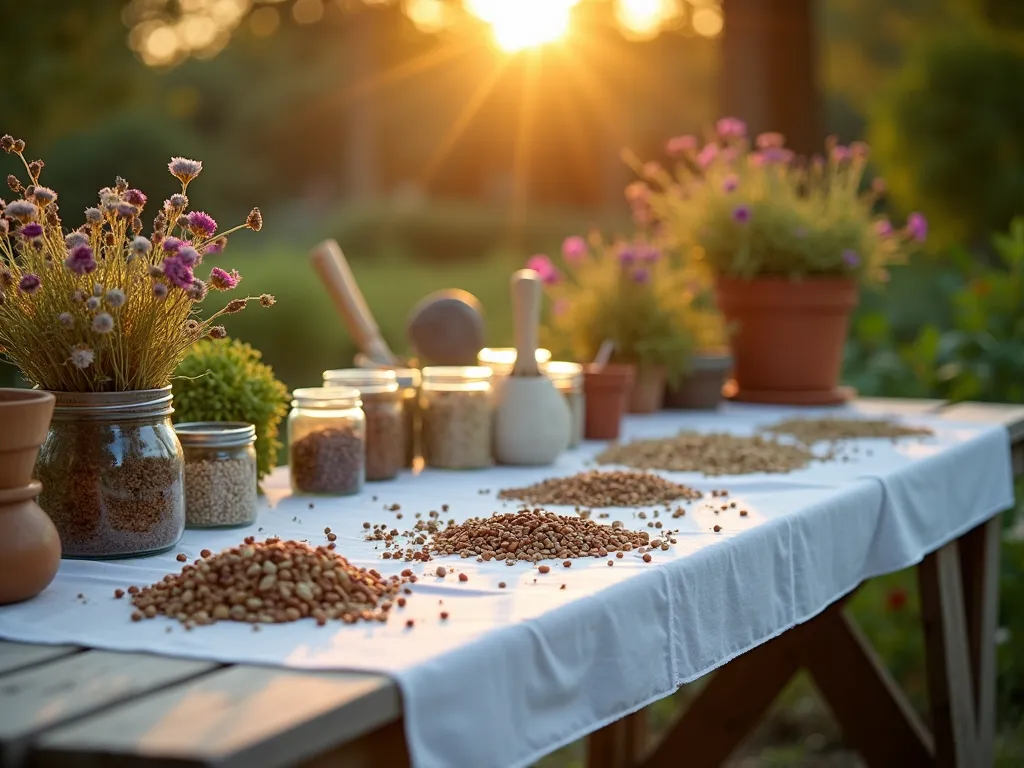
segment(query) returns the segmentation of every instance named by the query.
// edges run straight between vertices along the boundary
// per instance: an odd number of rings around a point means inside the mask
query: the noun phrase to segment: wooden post
[[[733,116],[746,120],[752,132],[779,131],[787,137],[788,145],[801,155],[822,151],[822,125],[813,0],[724,0],[725,17],[720,112],[724,116]]]

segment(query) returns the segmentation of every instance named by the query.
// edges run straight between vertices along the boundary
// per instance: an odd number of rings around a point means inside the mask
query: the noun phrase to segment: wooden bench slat
[[[82,649],[75,646],[65,645],[40,645],[6,641],[0,641],[0,675],[76,653]]]
[[[949,401],[938,399],[902,399],[865,397],[867,398],[858,398],[853,402],[857,409],[866,413],[885,415],[895,415],[910,416],[931,413],[938,413]]]
[[[179,767],[216,765],[220,768],[280,768],[297,765],[400,718],[401,710],[399,689],[391,679],[376,675],[353,673],[318,673],[245,666],[235,666],[210,673],[197,680],[153,693],[43,734],[32,748],[33,765],[60,768],[83,768],[94,765],[140,768],[174,764]]]
[[[940,415],[944,418],[956,421],[984,423],[997,423],[1006,425],[1010,434],[1011,443],[1016,443],[1024,441],[1024,406],[1011,404],[970,402],[951,404],[940,411]]]
[[[147,654],[100,651],[86,651],[12,673],[0,679],[0,755],[5,766],[18,765],[25,750],[28,739],[50,727],[62,724],[148,692],[198,676],[217,668],[216,663],[160,657]]]

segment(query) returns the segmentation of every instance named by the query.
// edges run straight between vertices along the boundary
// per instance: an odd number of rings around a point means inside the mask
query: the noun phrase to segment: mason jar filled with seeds
[[[238,422],[188,422],[175,425],[175,431],[181,444],[184,456],[186,526],[192,528],[223,527],[249,525],[255,521],[257,512],[257,462],[254,444],[256,437],[254,425]]]
[[[331,495],[345,495],[357,493],[362,489],[365,478],[365,455],[366,421],[358,389],[335,386],[330,387],[298,389],[293,392],[292,408],[288,420],[289,464],[292,489],[297,493]]]
[[[417,457],[420,453],[420,418],[419,397],[422,378],[420,370],[413,368],[401,368],[395,370],[400,393],[401,393],[404,425],[403,435],[404,445],[404,459],[406,467],[412,468]]]
[[[406,454],[404,433],[406,426],[404,417],[402,394],[399,388],[395,371],[354,368],[328,371],[324,372],[324,381],[327,388],[342,386],[358,389],[366,419],[365,462],[365,476],[367,481],[380,481],[394,479],[405,464]]]
[[[428,367],[423,369],[423,380],[420,399],[422,425],[421,444],[425,466],[449,469],[468,469],[490,466],[492,462],[492,415],[491,370],[487,366],[471,367]]]
[[[583,366],[573,362],[553,361],[542,365],[542,370],[552,381],[555,386],[565,397],[571,416],[569,447],[575,447],[584,439],[585,419],[585,405],[583,383]]]

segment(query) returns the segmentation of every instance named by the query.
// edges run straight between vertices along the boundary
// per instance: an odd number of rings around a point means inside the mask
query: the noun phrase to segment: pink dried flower
[[[546,284],[552,284],[558,281],[558,272],[551,260],[546,255],[538,254],[529,258],[526,264],[526,268],[537,272],[542,281]]]
[[[587,246],[585,240],[579,236],[571,236],[564,239],[561,250],[563,257],[567,263],[573,264],[578,263],[586,257],[587,251]]]
[[[666,145],[666,151],[669,156],[676,157],[696,150],[698,142],[695,136],[691,135],[683,135],[669,139]]]
[[[65,266],[77,275],[85,275],[94,271],[97,266],[93,250],[89,245],[78,245],[73,249],[65,260]]]
[[[838,144],[832,148],[831,157],[834,162],[838,164],[846,162],[851,159],[851,153],[849,148],[843,145]]]
[[[139,208],[144,207],[147,201],[147,196],[141,191],[137,189],[128,189],[124,194],[124,199],[126,202]]]
[[[103,215],[99,208],[93,207],[89,207],[84,211],[86,223],[92,226],[96,226],[102,224],[103,220]]]
[[[881,219],[874,224],[875,233],[881,237],[890,237],[893,233],[894,229],[891,223],[888,219]]]
[[[0,147],[6,152],[11,154],[14,150],[15,140],[10,134],[4,134],[0,139]]]
[[[89,237],[82,232],[78,231],[75,231],[68,234],[65,238],[65,245],[70,252],[79,246],[84,245],[89,245]]]
[[[140,235],[135,237],[130,244],[129,248],[133,255],[141,257],[149,253],[152,248],[151,242],[146,238]]]
[[[181,240],[175,237],[167,237],[162,242],[162,247],[165,252],[173,253],[178,251],[184,244]]]
[[[138,215],[139,211],[137,207],[127,202],[122,201],[115,206],[115,211],[118,217],[128,219],[132,218]]]
[[[751,219],[751,209],[745,205],[738,205],[733,209],[732,217],[734,221],[740,224],[746,224]]]
[[[719,136],[724,139],[741,139],[745,137],[747,132],[747,126],[743,121],[736,118],[726,117],[718,120],[716,124],[716,131]]]
[[[193,180],[201,173],[203,166],[201,161],[193,160],[181,157],[173,157],[168,165],[169,172],[185,186]]]
[[[177,256],[180,262],[191,268],[195,266],[199,263],[200,259],[198,252],[190,246],[185,246],[178,249]]]
[[[785,141],[783,134],[776,132],[766,132],[758,135],[755,142],[758,149],[779,148],[784,147]]]
[[[272,294],[260,294],[259,301],[262,307],[268,308],[276,304],[276,299]]]
[[[168,293],[168,288],[165,283],[159,282],[154,282],[152,287],[153,295],[158,299],[165,299]]]
[[[697,156],[696,161],[699,168],[706,169],[712,163],[719,153],[719,147],[713,143],[709,143],[704,146]]]
[[[36,293],[41,286],[41,280],[36,274],[29,273],[22,276],[19,281],[18,286],[19,291],[25,294],[31,295]]]
[[[210,278],[210,284],[215,290],[222,291],[227,291],[236,287],[241,278],[239,274],[236,270],[226,271],[218,267],[214,267],[211,271]]]
[[[732,193],[738,188],[739,180],[736,174],[729,174],[722,180],[722,188],[725,193]]]
[[[192,301],[200,302],[204,300],[208,292],[208,287],[206,283],[200,279],[195,279],[190,287],[187,289],[186,294]]]
[[[93,350],[86,344],[80,343],[71,348],[70,355],[70,362],[76,367],[80,369],[85,369],[91,366],[95,358]]]
[[[918,212],[913,212],[908,217],[906,227],[908,233],[915,241],[922,242],[927,239],[928,229],[928,223],[924,216]]]
[[[210,215],[202,211],[192,211],[186,215],[186,226],[193,234],[205,238],[213,237],[217,230],[217,223]]]
[[[162,265],[163,269],[164,275],[171,284],[183,290],[188,290],[192,285],[195,279],[191,268],[182,262],[175,256],[169,256],[164,258]]]

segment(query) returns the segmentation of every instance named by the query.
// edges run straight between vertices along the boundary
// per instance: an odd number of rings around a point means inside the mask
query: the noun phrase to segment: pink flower
[[[211,271],[209,282],[215,290],[224,291],[230,290],[236,287],[241,278],[239,274],[235,269],[228,272],[218,267],[214,267]]]
[[[147,197],[144,193],[137,189],[128,189],[124,195],[124,200],[128,203],[141,209],[147,202]]]
[[[178,260],[187,267],[194,267],[199,263],[200,259],[198,252],[190,246],[184,246],[178,250],[177,255]]]
[[[188,290],[192,285],[195,279],[191,268],[185,264],[176,256],[169,256],[164,258],[162,266],[164,275],[170,283],[183,290]]]
[[[162,246],[163,250],[171,253],[176,252],[185,244],[179,239],[175,237],[167,237],[162,242]]]
[[[23,275],[20,279],[18,285],[19,290],[23,293],[31,295],[37,292],[41,285],[41,280],[37,275],[29,273]]]
[[[723,179],[722,188],[725,193],[733,193],[738,187],[739,182],[738,177],[734,174],[729,174]]]
[[[195,235],[205,238],[210,238],[217,232],[217,223],[210,215],[202,211],[192,211],[187,214],[188,229]]]
[[[635,263],[637,260],[637,254],[633,247],[627,244],[624,244],[619,247],[617,255],[620,263],[624,265],[629,265]]]
[[[537,272],[543,282],[548,285],[558,282],[558,272],[551,260],[546,255],[538,254],[531,257],[526,264],[526,268]]]
[[[562,255],[566,262],[572,264],[578,263],[586,257],[587,251],[587,246],[585,241],[582,237],[576,236],[570,236],[563,241],[562,248]]]
[[[915,241],[922,242],[926,240],[928,232],[928,223],[924,216],[918,212],[913,212],[908,217],[906,227],[908,233]]]
[[[746,224],[751,219],[751,209],[745,205],[739,205],[734,208],[732,216],[735,222],[742,224]]]
[[[77,245],[70,253],[64,262],[66,267],[77,275],[83,275],[88,274],[95,270],[97,266],[92,248],[87,245]]]
[[[716,124],[716,130],[719,136],[724,139],[741,139],[745,137],[747,132],[747,126],[743,121],[736,118],[726,117],[718,120]]]
[[[841,257],[845,265],[850,268],[856,268],[860,263],[860,258],[856,251],[849,249],[845,249],[842,253]]]
[[[696,150],[698,142],[695,136],[691,135],[683,135],[669,139],[666,145],[666,151],[669,156],[676,157]]]
[[[831,158],[836,164],[849,161],[852,155],[848,147],[841,145],[836,145],[832,150]]]
[[[776,132],[767,132],[759,134],[756,138],[756,145],[759,149],[776,148],[782,148],[786,142],[783,134]]]
[[[701,169],[705,169],[713,162],[719,151],[717,144],[709,143],[703,147],[701,151],[698,154],[696,160],[697,164]]]
[[[875,223],[874,227],[876,234],[882,237],[890,237],[893,233],[893,227],[888,219],[881,219]]]
[[[644,267],[639,267],[633,270],[631,277],[636,284],[647,284],[650,280],[650,273],[648,269]]]

